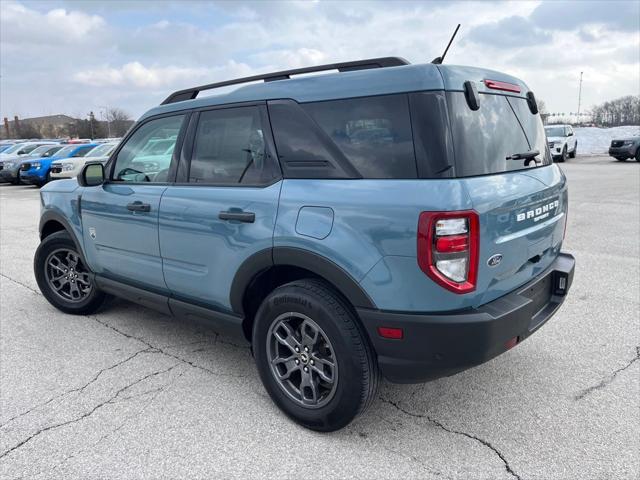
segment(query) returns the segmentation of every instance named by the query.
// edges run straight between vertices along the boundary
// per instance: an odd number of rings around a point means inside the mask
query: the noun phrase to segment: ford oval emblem
[[[492,256],[487,260],[487,265],[491,267],[495,267],[501,263],[503,257],[502,254],[496,254]]]

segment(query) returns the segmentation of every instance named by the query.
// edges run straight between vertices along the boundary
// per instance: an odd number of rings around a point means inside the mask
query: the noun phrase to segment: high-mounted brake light
[[[467,211],[441,212],[422,212],[419,217],[417,247],[419,266],[427,275],[443,287],[456,293],[467,293],[475,290],[477,278],[479,247],[479,220],[476,211]]]
[[[486,87],[492,89],[512,92],[517,93],[521,93],[521,87],[518,85],[500,81],[485,79],[484,83]]]

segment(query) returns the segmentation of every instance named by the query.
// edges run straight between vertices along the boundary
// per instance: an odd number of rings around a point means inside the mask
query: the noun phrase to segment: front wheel
[[[565,144],[565,148],[564,146],[560,159],[560,162],[564,162],[567,160],[568,156],[567,150],[567,146]]]
[[[636,152],[635,157],[636,162],[640,162],[640,147],[639,147]]]
[[[569,155],[570,158],[576,158],[577,152],[577,141],[576,143],[573,150]]]
[[[107,296],[95,286],[91,273],[84,264],[74,242],[66,231],[60,231],[50,235],[43,240],[36,251],[34,259],[34,271],[37,283],[44,297],[56,308],[66,313],[77,314],[91,314],[97,311],[103,304]]]
[[[319,431],[333,431],[344,427],[367,408],[374,399],[379,379],[376,357],[363,330],[347,302],[326,283],[313,279],[305,279],[286,284],[274,290],[264,301],[257,312],[253,332],[253,349],[258,370],[262,381],[271,398],[282,411],[296,422],[308,428]]]

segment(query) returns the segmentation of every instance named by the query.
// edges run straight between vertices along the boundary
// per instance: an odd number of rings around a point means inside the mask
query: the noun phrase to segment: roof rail
[[[377,58],[346,62],[307,67],[264,74],[198,86],[174,92],[162,102],[162,105],[188,100],[195,99],[201,91],[239,84],[263,80],[262,81],[267,82],[288,79],[293,75],[332,70],[337,70],[341,72],[367,69],[380,68],[408,65],[408,61],[400,57],[382,57]]]

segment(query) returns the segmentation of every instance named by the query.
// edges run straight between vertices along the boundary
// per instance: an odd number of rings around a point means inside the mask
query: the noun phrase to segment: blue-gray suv
[[[553,163],[533,93],[519,79],[491,70],[435,64],[411,64],[395,56],[292,70],[180,90],[141,117],[106,163],[88,163],[76,179],[51,182],[41,190],[40,243],[33,263],[39,287],[52,305],[67,313],[91,314],[112,294],[175,316],[194,319],[245,339],[251,346],[262,382],[274,402],[293,420],[314,430],[329,431],[344,427],[373,401],[380,376],[394,382],[422,382],[458,373],[509,350],[541,327],[560,308],[570,288],[574,270],[574,257],[561,252],[567,217],[567,179]],[[229,93],[196,98],[201,91],[249,83]],[[300,75],[332,70],[322,75]]]

